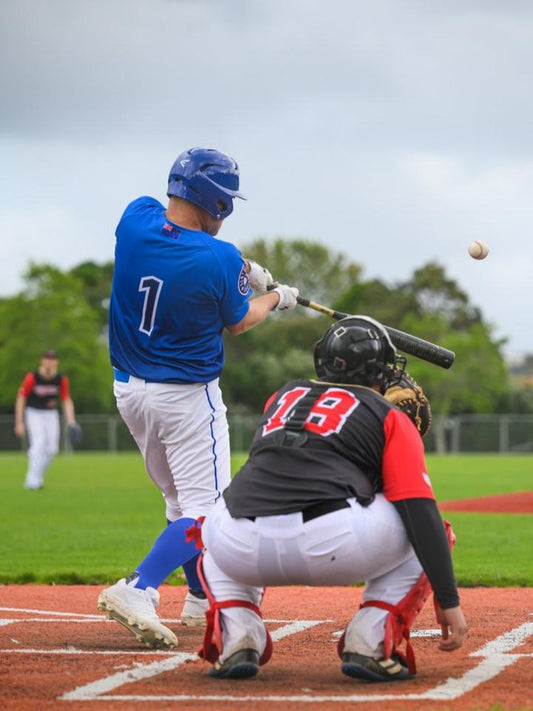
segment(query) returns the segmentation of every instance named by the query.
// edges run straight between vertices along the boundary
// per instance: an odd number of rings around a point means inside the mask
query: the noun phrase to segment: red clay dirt
[[[273,658],[253,680],[214,680],[207,676],[209,665],[195,657],[203,636],[202,628],[184,628],[177,622],[185,594],[185,588],[163,586],[160,614],[179,636],[179,647],[171,653],[143,649],[129,632],[116,623],[108,621],[94,608],[101,586],[0,586],[0,709],[12,711],[64,709],[68,711],[106,711],[110,709],[222,711],[297,711],[367,709],[378,711],[487,711],[492,707],[511,711],[533,709],[532,667],[533,655],[533,599],[529,589],[461,589],[462,604],[469,623],[469,633],[464,647],[452,653],[438,652],[435,620],[431,600],[415,622],[413,643],[418,663],[418,678],[399,683],[365,684],[341,675],[336,649],[338,635],[360,603],[362,588],[322,588],[292,587],[267,589],[262,609],[268,628],[275,637]]]
[[[528,514],[533,513],[533,491],[527,491],[501,495],[496,495],[477,498],[455,500],[451,501],[439,502],[439,509],[442,511],[455,511],[489,513],[509,513]]]

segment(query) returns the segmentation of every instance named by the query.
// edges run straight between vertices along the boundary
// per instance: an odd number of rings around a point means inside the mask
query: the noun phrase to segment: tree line
[[[378,279],[365,280],[361,265],[317,242],[277,238],[273,240],[257,239],[241,247],[242,253],[268,267],[278,280],[298,287],[301,294],[343,312],[369,315],[385,324],[447,347],[456,352],[456,361],[449,371],[408,356],[408,370],[421,384],[430,398],[434,414],[447,415],[470,413],[533,413],[532,390],[519,390],[511,381],[502,352],[504,341],[495,339],[490,325],[484,321],[480,309],[469,302],[468,296],[438,263],[432,262],[417,268],[407,281],[390,284]],[[42,351],[53,347],[60,356],[60,369],[70,377],[72,393],[78,413],[115,413],[107,339],[107,327],[113,263],[84,262],[65,272],[50,264],[30,264],[24,278],[24,290],[0,301],[0,412],[12,413],[18,386],[26,372],[37,367]],[[313,346],[331,323],[331,319],[298,306],[294,311],[281,315],[274,313],[260,326],[237,337],[225,336],[226,362],[221,384],[229,411],[259,414],[265,401],[282,383],[291,378],[313,376]]]

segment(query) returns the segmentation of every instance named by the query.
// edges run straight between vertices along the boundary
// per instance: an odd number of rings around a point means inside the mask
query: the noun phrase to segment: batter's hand
[[[294,309],[297,304],[297,298],[299,294],[298,288],[287,286],[289,285],[278,285],[271,291],[278,292],[280,300],[273,310],[287,310]]]
[[[248,276],[250,285],[255,292],[262,294],[267,293],[268,286],[273,284],[273,277],[269,271],[254,261],[250,260],[245,260],[248,262],[249,268]]]
[[[439,606],[437,609],[437,620],[441,626],[442,638],[439,644],[439,648],[443,651],[452,651],[462,646],[467,630],[467,624],[460,606],[443,610]]]
[[[25,425],[23,424],[16,424],[15,427],[14,431],[16,436],[20,438],[24,437],[25,433]]]

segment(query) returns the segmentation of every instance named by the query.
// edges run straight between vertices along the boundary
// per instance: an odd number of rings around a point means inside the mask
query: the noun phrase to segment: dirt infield
[[[431,604],[427,604],[416,622],[413,643],[417,657],[418,678],[395,684],[365,684],[341,675],[336,650],[337,638],[361,599],[361,588],[274,588],[267,590],[262,611],[275,641],[274,657],[254,680],[220,681],[207,677],[208,665],[195,657],[202,638],[202,629],[182,627],[177,621],[186,589],[163,586],[160,614],[179,635],[180,645],[174,652],[160,652],[143,649],[125,629],[107,620],[94,608],[100,586],[0,586],[0,708],[12,711],[27,711],[35,709],[64,709],[68,711],[105,711],[109,709],[180,709],[238,711],[253,709],[273,711],[323,709],[345,711],[349,708],[402,711],[487,710],[494,704],[505,710],[533,709],[532,672],[533,642],[533,603],[530,589],[462,589],[463,606],[471,628],[464,648],[453,653],[438,652],[436,625]]]
[[[517,513],[526,514],[533,513],[533,491],[527,491],[510,494],[487,496],[485,497],[439,502],[439,509],[442,511],[458,511],[488,513]]]

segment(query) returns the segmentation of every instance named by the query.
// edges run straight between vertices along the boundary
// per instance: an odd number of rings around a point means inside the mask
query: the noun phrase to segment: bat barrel
[[[386,329],[395,347],[409,354],[431,363],[435,364],[443,368],[448,369],[453,365],[455,358],[454,352],[436,344],[426,341],[415,336],[387,326]]]
[[[394,346],[408,354],[419,358],[443,368],[448,369],[453,365],[455,358],[455,353],[443,347],[399,330],[384,325],[388,333]],[[347,317],[348,314],[334,310],[305,298],[298,296],[297,303],[301,305],[317,311],[337,320]]]

